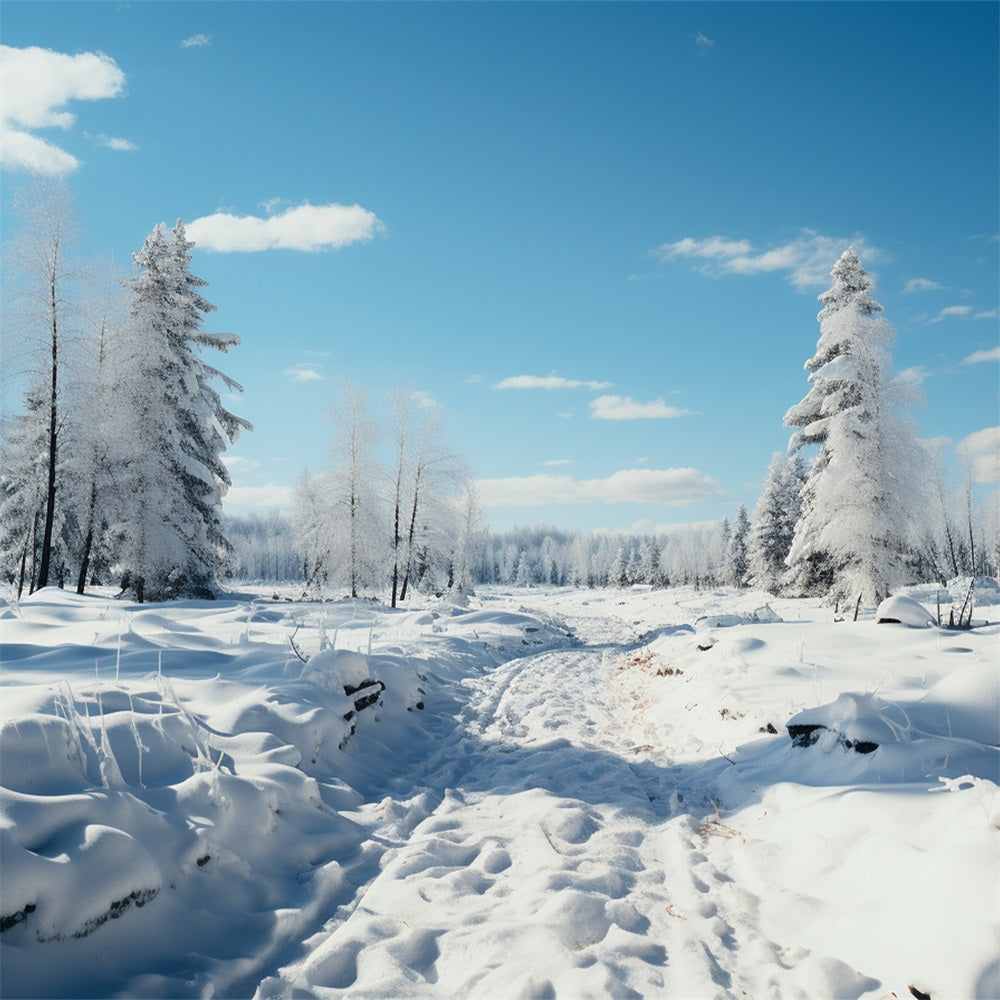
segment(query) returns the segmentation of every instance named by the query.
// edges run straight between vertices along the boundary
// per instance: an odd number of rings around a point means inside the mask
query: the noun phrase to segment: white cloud
[[[1000,482],[1000,425],[974,432],[959,442],[957,449],[967,461],[973,481],[980,483]]]
[[[568,476],[541,474],[529,476],[478,480],[477,485],[486,507],[561,505],[628,502],[664,504],[671,506],[681,506],[719,497],[722,492],[717,481],[693,468],[673,468],[664,470],[642,469],[621,470],[605,478],[581,480]]]
[[[543,461],[539,464],[546,467],[555,467],[573,464],[573,460],[564,458],[562,459],[552,459]]]
[[[469,384],[469,385],[482,383],[485,380],[481,374],[474,373],[467,376],[463,381],[464,384]]]
[[[246,472],[261,465],[258,461],[249,459],[236,455],[222,455],[222,461],[232,474],[238,474]]]
[[[997,319],[1000,314],[996,308],[995,309],[980,312],[975,314],[973,318],[977,320],[986,319]]]
[[[683,258],[694,260],[697,271],[710,276],[733,274],[752,275],[762,273],[787,272],[788,279],[798,290],[830,284],[830,271],[843,251],[852,245],[861,257],[870,261],[880,259],[884,254],[877,248],[868,246],[859,234],[852,239],[827,237],[810,230],[804,230],[798,238],[787,243],[760,250],[744,239],[736,240],[717,235],[700,240],[688,237],[675,242],[663,244],[651,252],[663,262]]]
[[[661,399],[641,403],[630,396],[602,395],[590,403],[591,415],[593,419],[608,420],[669,419],[692,414],[693,412],[668,405]]]
[[[916,292],[920,292],[937,290],[941,290],[945,287],[926,278],[915,278],[907,281],[904,286],[903,291],[904,294],[911,294]]]
[[[694,35],[694,42],[700,54],[704,55],[710,48],[714,46],[715,41],[700,31]]]
[[[506,378],[493,387],[497,389],[541,389],[546,390],[588,388],[595,391],[611,387],[612,383],[596,381],[568,379],[554,375],[546,376],[518,375]]]
[[[98,136],[98,142],[104,147],[115,151],[124,152],[138,151],[139,147],[127,139],[115,137],[110,137],[102,134]]]
[[[1000,361],[1000,346],[974,352],[962,360],[961,364],[965,365],[969,365],[994,361]]]
[[[898,383],[907,383],[915,385],[919,385],[923,383],[930,374],[924,366],[914,366],[903,370],[896,374],[894,381]]]
[[[294,381],[303,382],[325,380],[325,376],[318,371],[315,366],[311,365],[300,364],[284,369],[283,374]]]
[[[316,252],[327,249],[339,249],[351,243],[369,241],[385,228],[374,214],[358,205],[347,206],[333,203],[322,205],[304,204],[267,217],[241,216],[220,212],[194,220],[187,227],[187,236],[202,249],[219,252],[256,252],[273,249],[289,249],[308,252]]]
[[[429,392],[422,390],[411,390],[410,395],[417,406],[423,409],[431,409],[441,406],[433,397]]]
[[[211,36],[200,33],[184,39],[180,43],[181,48],[203,47],[211,46]]]
[[[17,48],[0,44],[0,90],[4,94],[0,106],[0,164],[9,169],[26,170],[43,174],[66,174],[78,168],[79,162],[73,155],[51,142],[33,134],[35,130],[49,128],[70,129],[76,121],[76,116],[63,108],[71,101],[103,99],[118,96],[124,90],[125,76],[112,58],[100,52],[69,55],[37,47]]]
[[[939,323],[948,318],[964,318],[970,316],[973,311],[973,307],[968,305],[956,305],[943,308],[937,315],[927,321],[927,325],[931,325]]]
[[[224,499],[224,506],[228,509],[239,507],[244,508],[283,508],[289,506],[293,500],[294,491],[292,487],[273,483],[269,483],[263,486],[234,486],[229,489]]]

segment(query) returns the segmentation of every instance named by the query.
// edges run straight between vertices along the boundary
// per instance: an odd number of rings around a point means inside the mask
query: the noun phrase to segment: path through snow
[[[371,827],[374,840],[389,845],[377,876],[308,945],[308,954],[259,986],[259,998],[380,995],[555,997],[857,996],[878,985],[836,960],[786,952],[762,935],[754,920],[760,902],[711,859],[709,840],[734,836],[722,824],[703,825],[683,809],[684,794],[704,804],[694,772],[634,744],[634,728],[612,674],[637,637],[618,617],[588,618],[566,623],[584,640],[578,648],[540,653],[513,661],[470,683],[469,699],[450,732],[439,718],[441,746],[430,759],[397,781],[394,794],[351,817]]]

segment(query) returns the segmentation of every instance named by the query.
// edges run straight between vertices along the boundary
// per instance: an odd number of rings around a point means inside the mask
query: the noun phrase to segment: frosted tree
[[[802,492],[802,508],[788,558],[791,589],[800,593],[824,593],[833,601],[861,596],[872,603],[884,598],[905,573],[913,531],[913,505],[920,495],[914,477],[923,465],[911,426],[897,415],[898,399],[888,379],[890,363],[888,348],[893,335],[892,326],[878,315],[883,307],[870,296],[871,282],[852,247],[843,254],[832,270],[833,286],[820,296],[824,308],[819,312],[820,334],[815,355],[806,362],[811,387],[805,398],[786,413],[785,424],[799,428],[789,443],[792,451],[811,444],[819,447]]]
[[[120,565],[138,600],[158,600],[181,595],[212,596],[217,575],[224,569],[229,549],[221,524],[221,502],[230,481],[221,453],[251,424],[227,411],[212,383],[219,379],[232,391],[242,387],[205,362],[200,354],[205,347],[225,352],[240,342],[234,334],[208,334],[201,329],[205,316],[216,308],[198,292],[206,283],[190,271],[191,247],[180,221],[171,231],[159,224],[133,258],[139,272],[131,283],[130,314],[113,353],[117,374],[117,445],[123,458],[118,523]]]
[[[332,468],[325,478],[326,522],[331,550],[334,581],[346,587],[351,597],[376,591],[384,584],[388,542],[383,506],[384,476],[376,457],[379,429],[369,412],[366,393],[359,387],[343,383],[337,402],[328,411],[337,427],[331,445]]]
[[[748,584],[749,571],[748,548],[750,525],[746,506],[741,504],[727,544],[723,567],[723,580],[739,588],[745,588]]]
[[[74,254],[78,228],[74,200],[64,181],[50,178],[37,178],[33,183],[14,192],[13,211],[21,227],[6,248],[5,273],[5,297],[11,305],[11,317],[21,336],[15,339],[22,351],[12,365],[6,354],[11,340],[9,325],[4,337],[4,367],[28,372],[29,382],[25,418],[36,426],[31,431],[21,428],[20,441],[41,440],[44,448],[43,482],[40,494],[34,485],[23,483],[19,494],[26,500],[30,493],[41,506],[37,573],[32,587],[48,586],[53,565],[53,547],[58,542],[57,509],[62,478],[60,465],[64,442],[64,413],[61,399],[66,382],[67,349],[73,337],[74,296],[80,273]],[[33,459],[19,466],[23,475],[36,465]]]
[[[801,454],[797,452],[792,457],[782,453],[775,453],[769,466],[764,486],[756,506],[748,547],[749,582],[754,587],[773,592],[780,590],[782,579],[787,570],[786,562],[801,509],[800,493],[805,480],[805,469]]]

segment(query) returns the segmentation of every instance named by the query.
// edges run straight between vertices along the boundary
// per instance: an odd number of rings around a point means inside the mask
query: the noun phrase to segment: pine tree
[[[117,530],[121,539],[120,561],[125,578],[139,599],[164,599],[180,595],[212,597],[216,578],[223,571],[230,548],[221,526],[221,500],[231,480],[220,455],[251,424],[227,411],[212,383],[220,378],[229,389],[242,390],[238,384],[201,359],[201,350],[207,347],[225,352],[240,341],[234,334],[206,334],[201,327],[205,316],[216,308],[198,292],[207,283],[190,272],[191,248],[181,221],[170,231],[158,224],[133,259],[140,271],[131,284],[130,316],[115,347],[119,396],[117,445],[124,459]]]
[[[870,296],[871,282],[852,247],[843,254],[832,270],[833,286],[821,295],[820,334],[816,352],[806,363],[811,389],[804,399],[787,412],[784,423],[798,428],[789,445],[794,450],[815,443],[819,450],[802,491],[803,505],[788,558],[790,585],[798,593],[825,593],[829,599],[851,599],[859,594],[869,601],[880,601],[900,578],[907,562],[912,516],[908,501],[915,493],[911,474],[921,466],[911,429],[895,415],[888,379],[891,325],[877,315],[883,307]]]
[[[804,464],[800,452],[790,457],[782,453],[775,453],[770,464],[764,486],[756,507],[748,545],[749,581],[753,587],[777,593],[787,569],[785,562],[788,555],[801,509],[800,493],[805,480]]]
[[[748,542],[750,530],[750,524],[746,507],[742,503],[738,510],[736,521],[733,527],[726,550],[724,566],[724,577],[725,581],[739,588],[745,588],[748,584],[749,567],[748,558]]]

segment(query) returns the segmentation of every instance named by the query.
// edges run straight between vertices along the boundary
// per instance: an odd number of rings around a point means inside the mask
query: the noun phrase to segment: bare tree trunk
[[[96,514],[96,481],[92,481],[89,506],[87,531],[81,561],[81,565],[77,583],[77,593],[83,595],[85,588],[86,580],[90,562],[94,533],[94,522]]]
[[[58,362],[58,336],[56,282],[58,255],[58,240],[54,250],[54,260],[49,283],[51,318],[51,375],[46,506],[38,584],[39,588],[47,586],[49,577],[56,496],[57,440],[57,384]]]

